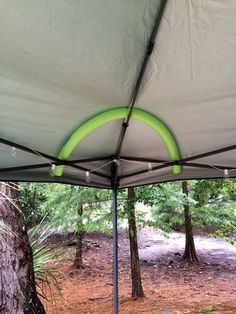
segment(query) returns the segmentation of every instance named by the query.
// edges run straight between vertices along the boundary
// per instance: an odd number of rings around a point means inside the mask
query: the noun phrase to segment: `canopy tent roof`
[[[123,187],[181,179],[224,177],[224,169],[228,169],[231,177],[236,177],[235,151],[236,147],[236,64],[235,60],[236,42],[236,0],[198,0],[101,0],[97,1],[75,0],[50,0],[36,1],[2,0],[0,4],[0,105],[1,111],[0,138],[0,180],[61,182],[108,188],[114,183],[114,172],[116,172],[116,183]]]

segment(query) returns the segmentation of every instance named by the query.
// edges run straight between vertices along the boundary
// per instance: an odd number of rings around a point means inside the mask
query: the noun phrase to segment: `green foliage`
[[[54,295],[53,291],[55,291],[61,295],[61,291],[59,283],[56,277],[57,270],[56,268],[47,266],[47,264],[58,258],[62,253],[56,252],[54,249],[47,245],[46,241],[53,232],[54,231],[49,224],[46,228],[43,224],[43,220],[40,223],[29,230],[28,234],[32,249],[33,255],[33,265],[35,277],[36,284],[38,288],[38,292],[42,298],[47,300],[47,296],[50,292],[51,299],[54,299]]]
[[[173,230],[178,230],[182,226],[184,222],[183,209],[183,205],[187,200],[191,204],[195,204],[195,201],[190,197],[186,198],[186,196],[182,193],[181,182],[175,182],[173,183],[166,183],[138,188],[136,190],[137,199],[141,201],[146,205],[151,206],[151,213],[154,220],[152,225],[156,227],[161,229],[166,232],[169,232]]]
[[[138,227],[151,226],[159,228],[167,232],[174,230],[178,230],[184,225],[183,205],[186,201],[190,204],[193,226],[196,228],[204,228],[208,226],[215,226],[219,235],[228,237],[234,233],[235,223],[235,214],[234,203],[236,199],[236,185],[235,180],[226,181],[224,180],[193,180],[188,182],[189,188],[189,196],[187,199],[182,192],[181,182],[165,183],[135,188],[135,203],[140,202],[148,206],[147,209],[136,207],[136,219]],[[24,183],[20,185],[20,204],[22,209],[26,216],[28,223],[34,224],[40,220],[47,214],[47,221],[61,232],[76,231],[82,230],[88,232],[98,231],[110,234],[112,229],[111,192],[107,190],[74,186],[59,184],[46,184]],[[127,189],[119,190],[118,197],[118,216],[120,228],[127,228],[128,211],[126,202],[127,198]],[[79,210],[83,205],[83,213],[80,217]]]
[[[215,200],[219,195],[220,191],[221,191],[225,181],[221,180],[200,180],[194,182],[193,197],[196,200],[199,207],[204,205],[207,201],[211,200]]]
[[[235,239],[236,231],[236,182],[233,178],[229,180],[201,180],[193,182],[193,197],[195,197],[198,202],[196,206],[192,208],[192,215],[193,225],[198,228],[210,226],[216,229],[215,236],[225,237],[229,242],[234,243]]]
[[[193,193],[192,197],[197,201],[197,206],[201,207],[202,206],[209,203],[217,203],[223,205],[228,202],[231,201],[235,201],[236,199],[236,180],[234,179],[224,180],[218,179],[216,180],[206,180],[190,181]]]
[[[217,214],[213,212],[211,214],[218,218],[216,219],[215,217],[214,221],[214,225],[217,229],[214,236],[223,237],[230,243],[233,244],[236,242],[236,204],[235,202],[232,204],[227,204],[223,206],[217,208]]]
[[[45,214],[42,209],[42,205],[47,199],[48,195],[49,185],[48,184],[34,183],[20,183],[19,186],[19,205],[25,216],[25,220],[27,225],[34,225],[39,223],[43,218]]]
[[[229,222],[230,221],[236,221],[235,212],[235,208],[232,206],[219,206],[216,204],[209,204],[211,205],[207,205],[200,207],[196,207],[192,208],[192,221],[194,226],[198,228],[209,226],[214,226],[217,228]]]
[[[210,226],[216,229],[216,235],[225,237],[232,242],[234,239],[236,232],[236,203],[234,202],[235,198],[236,185],[235,180],[231,180],[227,181],[223,180],[201,180],[197,181],[189,181],[189,196],[187,199],[182,192],[181,182],[166,183],[142,187],[136,189],[136,198],[151,207],[151,212],[155,222],[153,225],[167,232],[174,230],[178,230],[184,225],[183,204],[187,201],[190,205],[193,227],[200,229],[203,229]]]
[[[84,231],[89,232],[99,231],[107,233],[110,233],[112,227],[111,224],[111,201],[110,199],[111,195],[110,191],[91,188],[86,188],[77,186],[63,185],[56,185],[52,186],[50,197],[44,204],[44,211],[49,213],[48,219],[50,220],[54,227],[58,228],[60,232],[79,231],[79,228],[83,228]],[[82,216],[79,214],[80,206],[83,206],[83,212]]]

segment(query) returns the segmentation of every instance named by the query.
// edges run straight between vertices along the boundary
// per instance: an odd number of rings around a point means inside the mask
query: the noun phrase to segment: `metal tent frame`
[[[122,176],[118,176],[119,160],[126,160],[132,162],[149,163],[153,163],[152,171],[175,166],[209,169],[230,170],[236,170],[236,167],[224,165],[211,165],[203,163],[197,163],[196,160],[207,157],[231,151],[236,149],[236,145],[225,147],[219,149],[206,152],[190,157],[177,160],[164,160],[145,158],[141,158],[129,156],[122,156],[122,147],[132,114],[142,83],[146,68],[154,47],[155,39],[159,29],[164,11],[165,11],[167,0],[163,0],[157,14],[155,24],[148,42],[145,55],[133,90],[127,110],[127,115],[123,120],[120,131],[118,142],[116,148],[115,154],[111,156],[104,156],[96,158],[92,158],[73,160],[63,160],[45,153],[5,139],[0,138],[0,143],[12,147],[16,148],[27,153],[43,157],[50,162],[34,164],[28,164],[21,166],[17,166],[5,168],[0,168],[0,173],[4,173],[60,166],[67,166],[84,172],[88,172],[92,171],[95,176],[104,178],[110,181],[110,189],[112,189],[113,235],[113,280],[114,314],[118,314],[119,310],[118,291],[118,241],[117,218],[117,194],[119,187],[119,181],[125,178],[132,177],[147,173],[150,170],[146,167],[142,170],[132,172]],[[106,175],[100,171],[85,167],[82,165],[95,161],[108,161],[110,164],[110,175]],[[218,176],[223,178],[223,174]]]

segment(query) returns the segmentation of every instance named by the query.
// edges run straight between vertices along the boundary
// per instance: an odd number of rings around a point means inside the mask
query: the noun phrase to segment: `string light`
[[[49,174],[51,177],[55,177],[55,171],[56,165],[54,164],[53,163],[49,172]]]
[[[17,148],[13,147],[11,149],[11,155],[14,159],[16,156],[16,149]]]
[[[86,171],[86,182],[89,182],[87,183],[91,182],[90,172],[88,171]]]
[[[228,169],[224,169],[224,180],[227,181],[228,181],[230,177],[229,174],[229,170]]]
[[[152,167],[152,163],[149,162],[148,165],[148,171],[151,172],[152,172],[153,168]]]
[[[87,183],[90,183],[91,181],[91,173],[92,173],[107,166],[112,163],[116,163],[118,167],[119,164],[120,166],[121,161],[123,162],[142,164],[146,162],[144,161],[129,160],[123,159],[114,159],[94,169],[89,170],[85,171],[85,179]],[[51,163],[51,168],[49,173],[53,178],[55,175],[55,173],[56,165]],[[229,169],[225,168],[224,170],[224,174],[223,179],[227,181],[230,177],[229,173]],[[153,172],[153,164],[150,162],[149,161],[147,165],[148,169],[148,172]],[[222,168],[218,168],[217,166],[213,165],[208,165],[214,169],[223,171]],[[12,147],[13,153],[15,153],[16,148],[14,147]],[[77,171],[73,171],[68,169],[68,171],[75,173],[79,172]],[[163,162],[163,164],[167,163],[169,162]]]
[[[114,159],[113,161],[118,167],[120,163],[120,160],[116,159]]]

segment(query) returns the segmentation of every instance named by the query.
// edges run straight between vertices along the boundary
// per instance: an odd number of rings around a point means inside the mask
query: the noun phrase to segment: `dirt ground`
[[[236,314],[236,247],[228,244],[223,239],[215,239],[205,236],[196,236],[195,241],[200,261],[198,265],[188,266],[182,260],[184,245],[184,235],[176,233],[167,238],[160,233],[151,229],[146,229],[139,234],[139,247],[143,285],[146,297],[140,300],[131,300],[131,282],[129,264],[129,242],[125,235],[119,235],[119,283],[120,313],[126,314],[147,313],[158,314],[168,310],[176,314],[181,313],[212,313],[217,314],[221,313]],[[45,306],[48,314],[90,314],[94,313],[101,314],[112,313],[112,239],[100,234],[86,235],[85,242],[84,263],[85,267],[81,270],[73,269],[74,247],[65,245],[72,238],[57,238],[57,244],[66,248],[62,259],[53,264],[63,273],[56,275],[61,284],[64,301],[59,296],[54,296],[55,302],[48,302]]]

